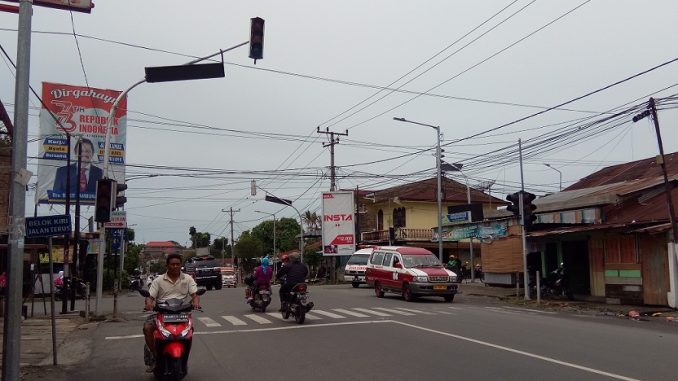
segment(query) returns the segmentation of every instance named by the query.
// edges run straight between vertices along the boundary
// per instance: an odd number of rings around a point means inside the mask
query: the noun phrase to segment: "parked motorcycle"
[[[314,304],[309,298],[306,283],[300,283],[295,285],[289,293],[287,302],[284,303],[282,307],[282,317],[287,320],[292,315],[294,316],[295,320],[298,324],[302,324],[305,321],[306,313],[313,308]]]
[[[140,290],[143,286],[143,282],[140,276],[134,276],[130,278],[129,289],[132,291],[136,291]]]
[[[178,381],[184,378],[187,374],[187,362],[191,348],[193,332],[192,313],[192,304],[182,299],[170,299],[161,303],[157,303],[153,311],[156,311],[154,337],[157,356],[155,362],[154,374],[157,380]],[[147,365],[153,357],[148,346],[144,344],[144,358]],[[147,290],[139,289],[138,292],[145,297],[151,296]],[[196,294],[201,295],[207,290],[201,287]]]
[[[567,285],[567,280],[565,270],[565,268],[561,265],[547,276],[540,284],[540,295],[542,298],[559,297],[565,297],[570,300],[574,299],[573,293],[569,289]],[[533,280],[530,284],[532,295],[536,295],[536,284]]]
[[[248,303],[249,303],[253,311],[260,310],[262,313],[266,311],[267,306],[271,303],[271,290],[270,285],[265,284],[261,284],[256,286],[252,293],[251,298],[248,299]]]
[[[63,277],[60,282],[55,281],[55,296],[56,300],[62,300],[65,292],[69,299],[70,298],[72,285],[75,284],[76,298],[81,299],[86,299],[86,285],[81,279],[68,277]]]

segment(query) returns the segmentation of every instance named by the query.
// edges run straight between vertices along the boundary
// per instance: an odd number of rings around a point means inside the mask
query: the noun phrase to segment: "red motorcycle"
[[[170,299],[161,303],[157,303],[153,311],[156,311],[154,337],[157,356],[155,363],[154,374],[157,380],[178,381],[184,378],[187,373],[187,363],[191,347],[193,332],[192,313],[192,304],[181,299]],[[147,363],[153,356],[148,346],[144,345],[144,358]],[[143,289],[138,292],[145,297],[151,296],[148,291]],[[198,296],[204,294],[206,290],[202,288],[197,291]]]

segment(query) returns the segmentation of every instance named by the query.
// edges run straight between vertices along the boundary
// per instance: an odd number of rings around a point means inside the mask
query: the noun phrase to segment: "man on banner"
[[[79,174],[77,168],[77,158],[74,163],[70,165],[70,193],[80,192],[81,193],[95,193],[97,181],[103,178],[103,170],[97,167],[92,164],[92,159],[94,152],[94,146],[91,140],[84,138],[81,141],[81,169]],[[54,182],[53,192],[58,193],[66,193],[68,166],[63,166],[57,169]],[[76,149],[76,159],[77,157],[77,147]]]

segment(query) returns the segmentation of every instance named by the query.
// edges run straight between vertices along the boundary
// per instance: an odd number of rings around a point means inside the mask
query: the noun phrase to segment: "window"
[[[391,266],[391,262],[393,254],[391,253],[386,253],[386,254],[384,258],[383,265],[386,266]]]
[[[395,208],[393,211],[393,225],[395,228],[404,227],[406,226],[406,210],[403,206],[399,208]]]
[[[384,229],[384,219],[383,210],[380,209],[377,214],[377,230],[380,231]]]
[[[384,253],[382,252],[375,252],[372,254],[371,263],[371,264],[376,265],[381,265],[383,261]]]
[[[636,248],[635,236],[626,235],[624,236],[615,236],[607,237],[605,244],[605,262],[609,264],[637,264],[638,262],[635,248]]]

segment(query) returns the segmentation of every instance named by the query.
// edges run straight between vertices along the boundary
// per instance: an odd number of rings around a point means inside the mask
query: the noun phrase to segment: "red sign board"
[[[94,7],[94,3],[90,0],[33,0],[33,4],[37,6],[49,7],[54,8],[75,11],[87,13],[91,13],[91,9]],[[18,3],[21,1],[19,0],[5,0],[8,1]]]

